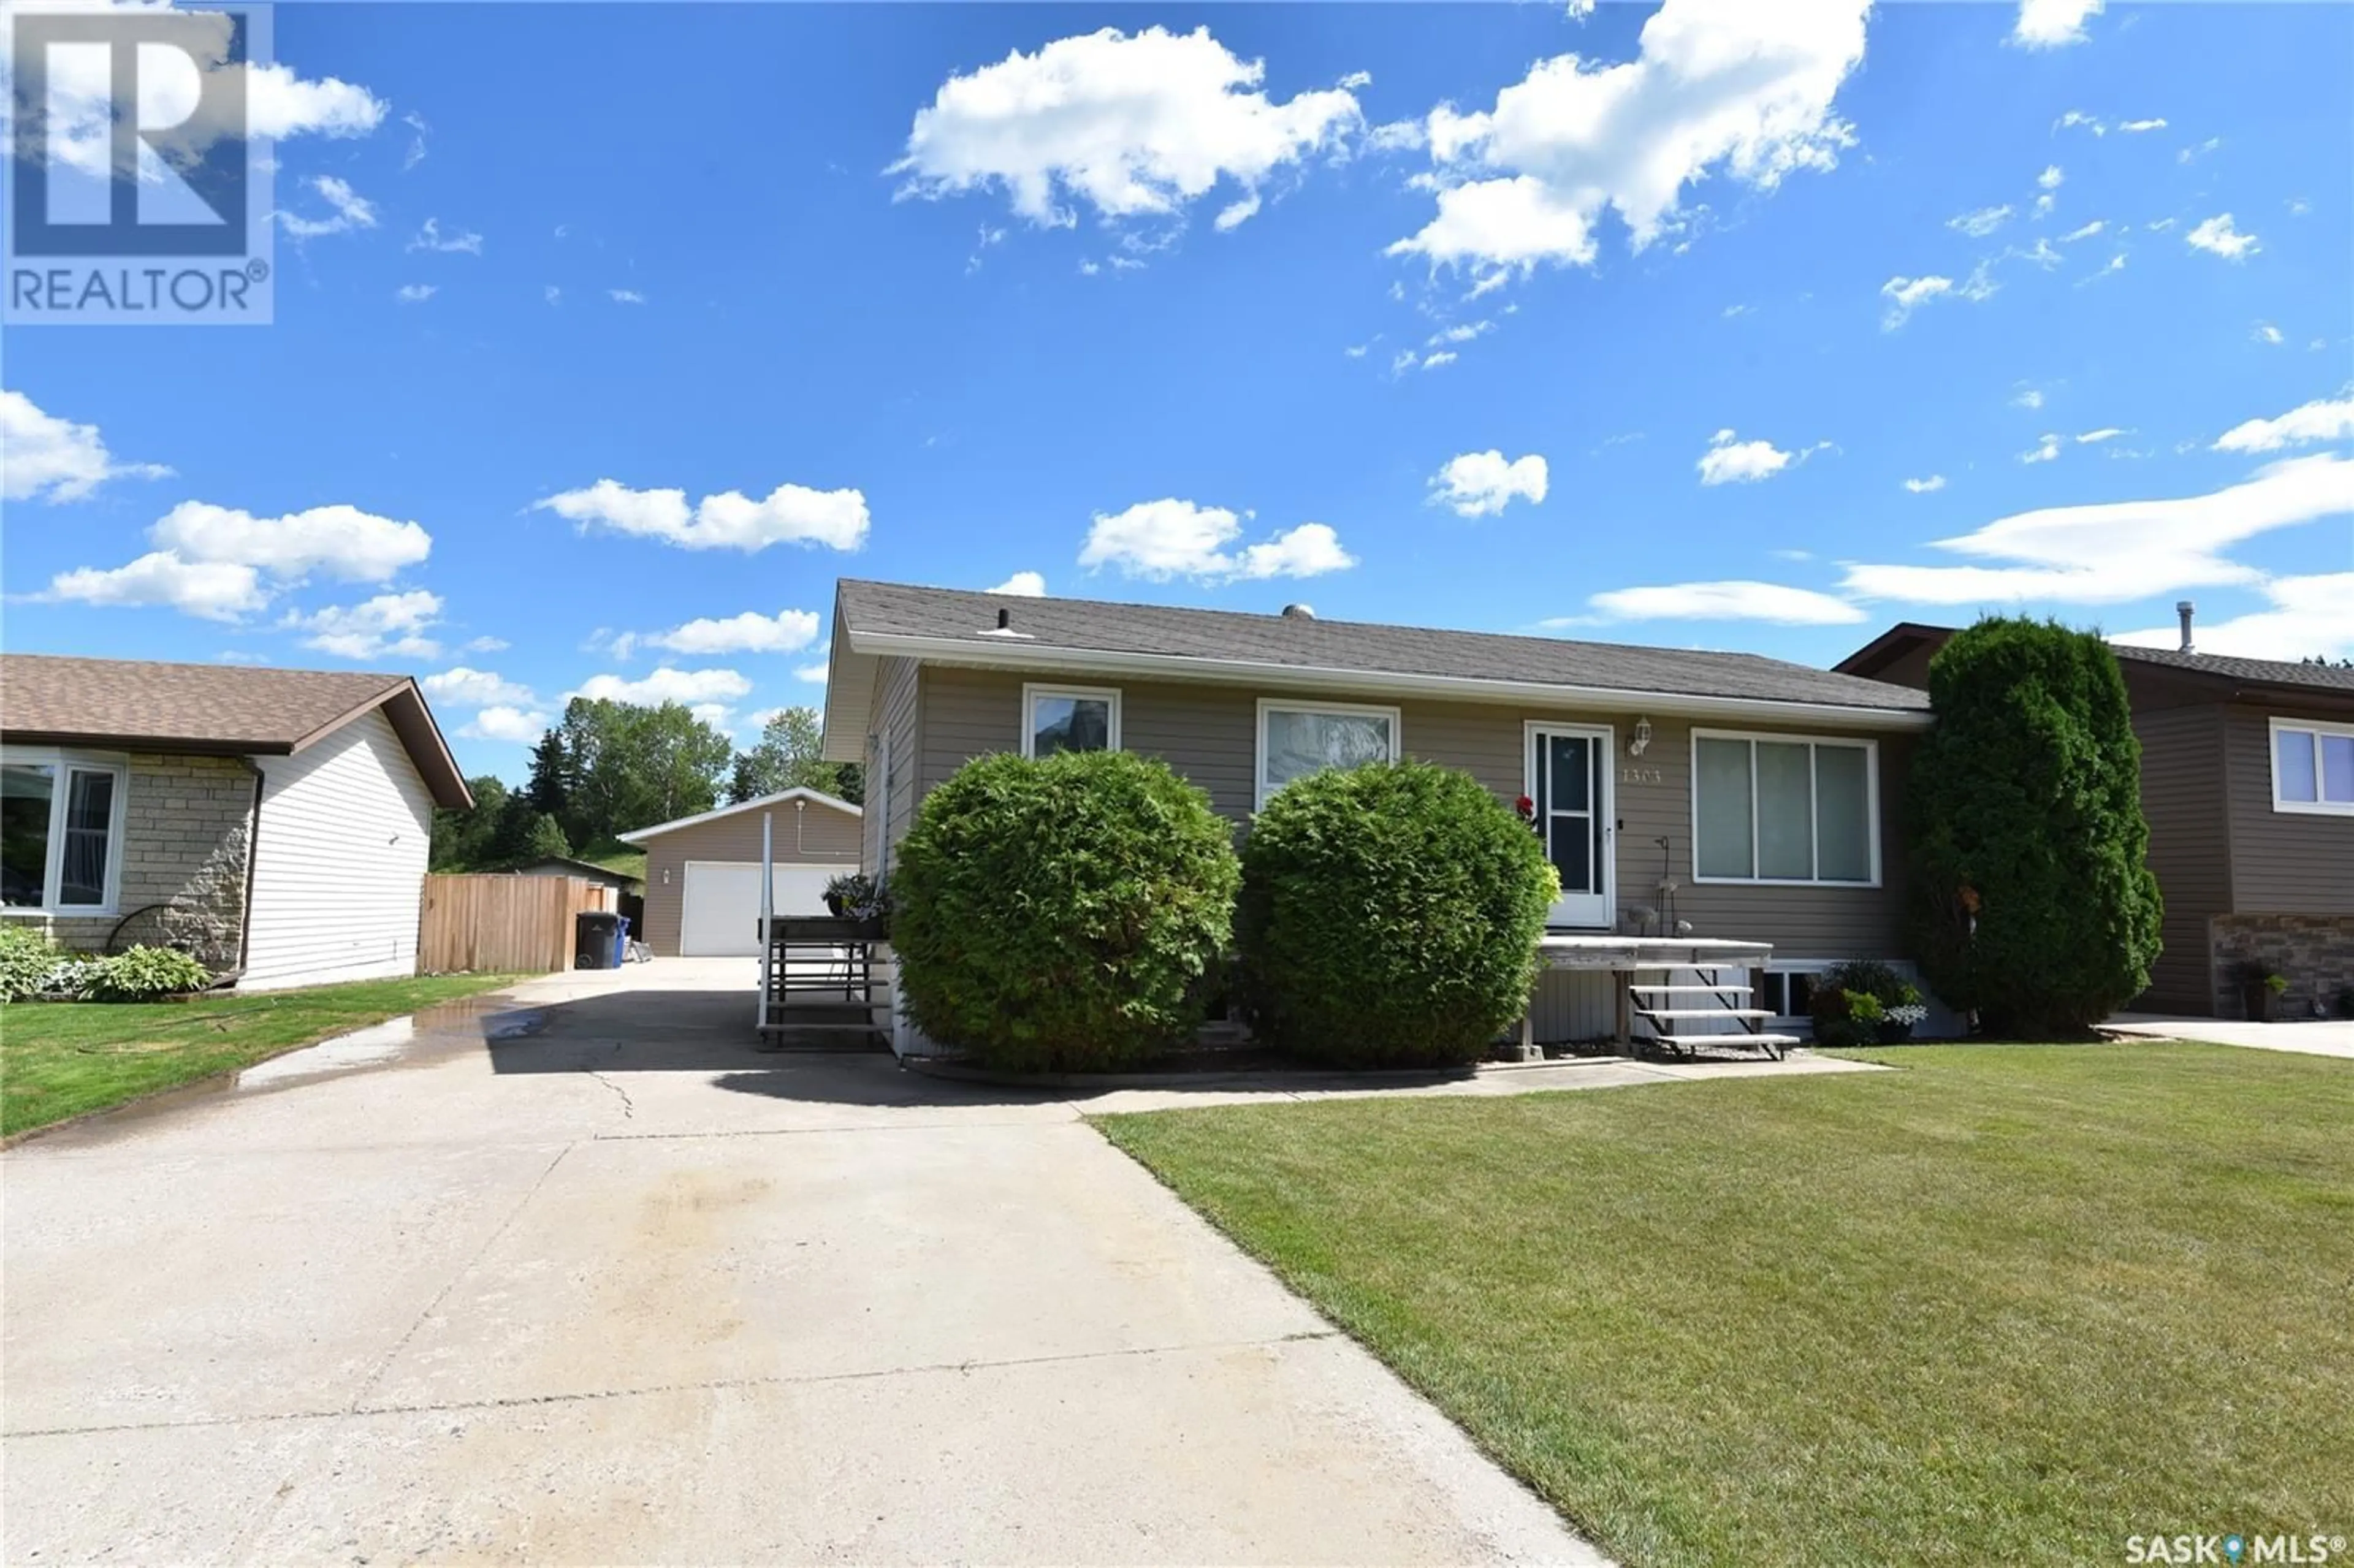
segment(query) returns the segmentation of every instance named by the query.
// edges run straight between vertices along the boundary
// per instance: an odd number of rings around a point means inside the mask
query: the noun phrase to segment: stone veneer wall
[[[2354,986],[2354,916],[2231,915],[2217,916],[2213,923],[2212,959],[2217,1016],[2226,1018],[2245,1017],[2238,971],[2243,963],[2254,962],[2289,980],[2289,988],[2277,1003],[2277,1016],[2285,1019],[2309,1017],[2316,1002],[2324,1015],[2336,1015],[2339,991]]]
[[[257,776],[244,758],[135,752],[130,756],[120,881],[116,914],[98,916],[49,916],[46,922],[56,942],[70,950],[98,952],[122,918],[155,904],[170,905],[174,946],[186,946],[215,970],[235,968],[240,956]]]

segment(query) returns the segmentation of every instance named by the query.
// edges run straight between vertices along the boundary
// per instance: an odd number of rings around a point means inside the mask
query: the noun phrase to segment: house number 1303
[[[1620,782],[1631,785],[1659,785],[1665,782],[1663,770],[1655,767],[1626,766],[1621,768]]]

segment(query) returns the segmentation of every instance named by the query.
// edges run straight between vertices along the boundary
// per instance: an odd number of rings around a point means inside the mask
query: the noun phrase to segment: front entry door
[[[1561,894],[1547,917],[1550,927],[1608,928],[1615,925],[1614,901],[1615,821],[1612,815],[1612,766],[1615,751],[1614,731],[1606,726],[1528,726],[1527,774],[1537,822],[1550,860],[1560,875]]]

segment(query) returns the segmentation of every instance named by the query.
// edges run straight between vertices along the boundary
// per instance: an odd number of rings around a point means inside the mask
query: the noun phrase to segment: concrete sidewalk
[[[663,962],[610,974],[551,977],[507,999],[285,1058],[217,1089],[38,1138],[5,1154],[5,1560],[264,1561],[1385,1563],[1599,1562],[1549,1509],[1478,1454],[1458,1430],[1079,1121],[1081,1100],[903,1075],[886,1056],[776,1056],[750,1050],[750,962]]]
[[[2106,1030],[2140,1038],[2195,1041],[2259,1049],[2354,1059],[2354,1021],[2321,1020],[2271,1023],[2182,1016],[2121,1013],[2104,1022]]]

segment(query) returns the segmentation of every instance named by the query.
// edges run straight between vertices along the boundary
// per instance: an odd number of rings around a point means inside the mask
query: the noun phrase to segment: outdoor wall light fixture
[[[1636,722],[1628,746],[1628,755],[1640,758],[1646,751],[1651,737],[1651,726],[1648,716],[1640,716]]]

